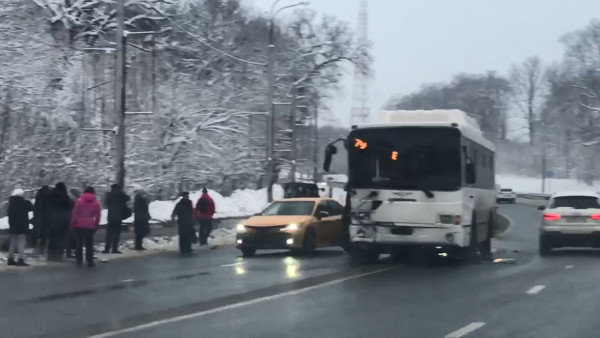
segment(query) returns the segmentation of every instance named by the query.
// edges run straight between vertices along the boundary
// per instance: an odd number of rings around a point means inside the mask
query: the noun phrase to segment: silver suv
[[[497,203],[501,203],[505,202],[513,204],[517,203],[516,202],[516,193],[511,189],[503,188],[498,191],[497,198]]]
[[[539,207],[539,209],[544,211],[541,223],[539,238],[539,247],[540,255],[544,256],[550,254],[554,248],[569,247],[600,247],[600,195],[594,192],[581,192],[579,193],[566,193],[556,194],[551,197],[546,207]]]

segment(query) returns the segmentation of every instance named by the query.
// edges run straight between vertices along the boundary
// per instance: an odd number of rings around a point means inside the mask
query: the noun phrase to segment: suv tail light
[[[590,217],[594,220],[600,220],[600,214],[592,214]]]
[[[560,220],[562,216],[560,214],[552,213],[545,213],[544,216],[544,220],[547,221],[555,221]]]

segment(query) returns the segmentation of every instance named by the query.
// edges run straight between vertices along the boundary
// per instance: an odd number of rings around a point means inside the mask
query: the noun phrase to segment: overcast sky
[[[538,55],[548,62],[560,61],[563,51],[559,38],[566,33],[583,28],[594,18],[600,18],[600,0],[369,0],[369,37],[373,43],[375,77],[370,84],[370,104],[372,113],[379,111],[389,98],[396,93],[408,94],[420,88],[421,84],[448,81],[453,75],[462,72],[473,73],[495,70],[502,74],[506,73],[511,64],[521,61],[530,56]],[[320,12],[334,15],[356,27],[359,0],[312,0],[310,6]],[[349,124],[352,101],[351,92],[352,79],[350,75],[344,82],[346,88],[332,103],[333,113],[343,124]],[[271,7],[273,0],[242,0],[265,10]],[[280,4],[293,4],[295,0],[282,0]]]

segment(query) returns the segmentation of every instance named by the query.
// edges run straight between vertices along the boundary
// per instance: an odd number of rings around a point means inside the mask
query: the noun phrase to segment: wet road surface
[[[11,337],[237,337],[581,337],[597,337],[600,293],[596,291],[600,273],[600,254],[581,250],[562,253],[543,259],[537,255],[538,212],[534,208],[519,205],[503,207],[503,212],[513,220],[513,227],[495,244],[497,257],[517,259],[515,264],[496,264],[489,262],[466,266],[455,266],[440,262],[434,266],[394,265],[384,260],[380,265],[365,267],[350,267],[343,252],[335,249],[321,251],[313,257],[293,257],[285,252],[272,252],[243,260],[234,248],[199,252],[194,258],[180,258],[175,253],[111,262],[94,269],[42,269],[30,272],[0,275],[0,288],[4,302],[0,308],[0,326],[11,330]]]

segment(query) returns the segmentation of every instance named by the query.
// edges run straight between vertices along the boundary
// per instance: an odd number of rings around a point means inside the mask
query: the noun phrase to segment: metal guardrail
[[[150,226],[154,228],[174,228],[177,224],[173,224],[170,220],[164,221],[156,220],[152,219],[150,222]],[[219,225],[223,222],[233,222],[251,217],[252,216],[246,216],[242,217],[230,217],[214,218],[213,221],[217,227]],[[0,229],[0,236],[4,235],[8,235],[9,231],[8,229]],[[128,227],[133,226],[133,222],[123,222],[122,224],[124,228]],[[100,224],[98,230],[102,230],[106,228],[106,224]]]
[[[550,194],[529,193],[516,193],[516,194],[518,198],[536,200],[549,200],[551,196]]]

